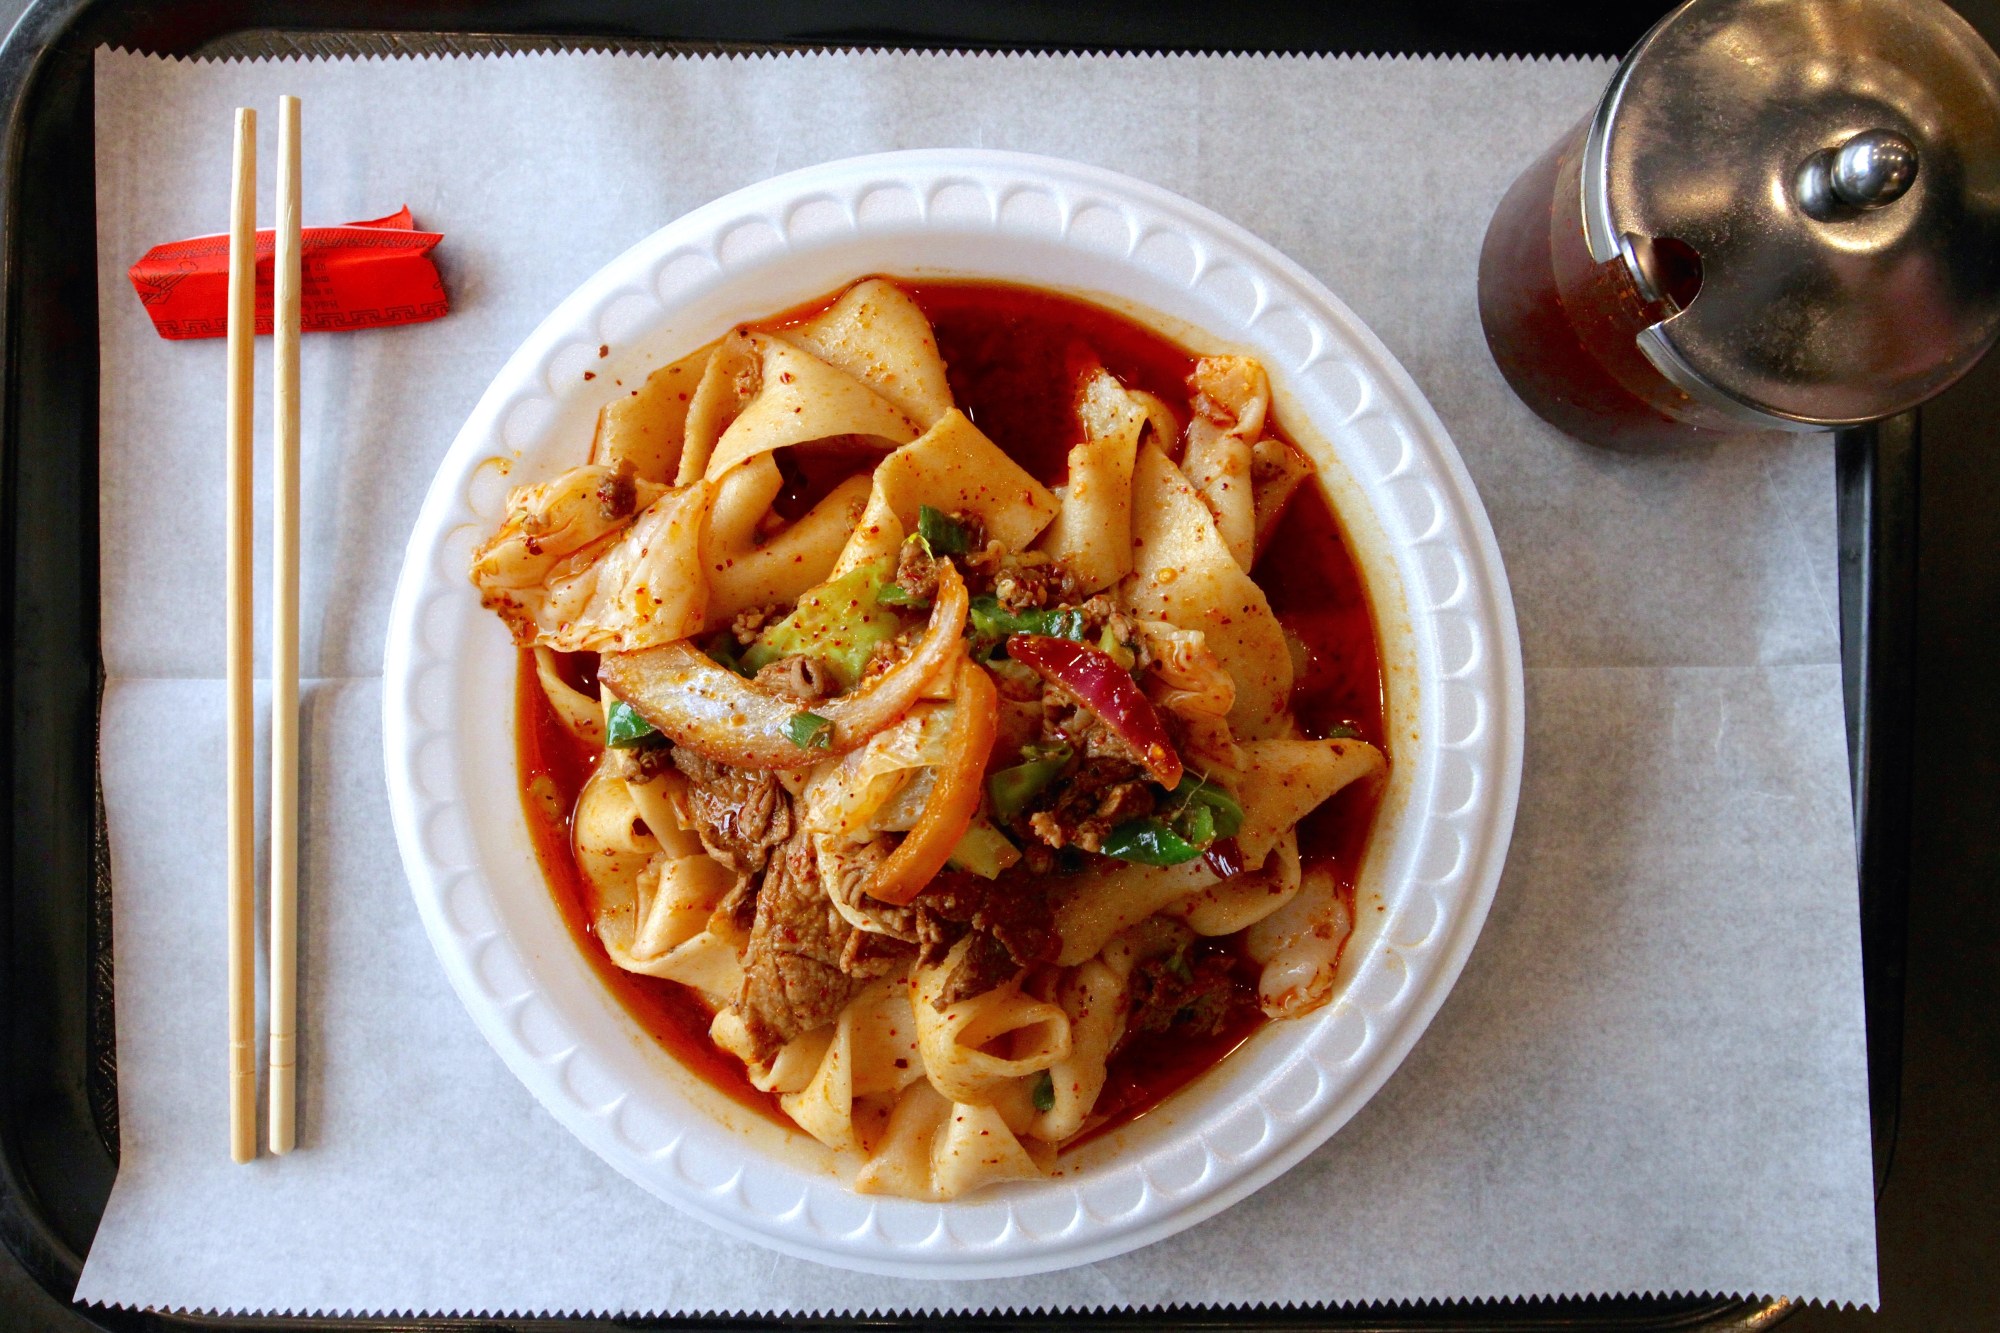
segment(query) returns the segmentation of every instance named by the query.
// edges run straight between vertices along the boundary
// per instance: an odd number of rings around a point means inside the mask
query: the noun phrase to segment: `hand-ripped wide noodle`
[[[1129,1120],[1216,1064],[1266,1021],[1300,1017],[1329,1002],[1355,917],[1354,884],[1386,770],[1379,662],[1365,595],[1306,457],[1277,429],[1266,370],[1247,356],[1194,356],[1120,316],[1058,295],[969,283],[908,286],[876,277],[807,313],[743,328],[631,385],[602,412],[587,463],[513,492],[504,524],[474,556],[472,579],[522,647],[518,715],[524,805],[557,900],[608,983],[660,1043],[711,1083],[844,1155],[858,1190],[938,1201],[1059,1170],[1059,1152]]]

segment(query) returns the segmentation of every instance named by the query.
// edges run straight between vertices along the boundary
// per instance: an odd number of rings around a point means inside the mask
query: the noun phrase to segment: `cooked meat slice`
[[[1086,757],[1071,776],[1047,789],[1044,806],[1015,820],[1011,826],[1019,834],[1022,830],[1052,849],[1072,846],[1097,853],[1105,836],[1120,823],[1152,814],[1157,802],[1141,768],[1123,757]]]
[[[835,692],[837,683],[828,667],[818,659],[803,655],[795,654],[770,663],[757,672],[753,682],[764,689],[808,703],[824,699]]]
[[[790,797],[774,773],[736,768],[714,762],[686,747],[673,748],[673,762],[689,780],[687,805],[698,835],[709,854],[728,868],[750,875],[763,870],[772,850],[791,836],[794,823]]]
[[[917,920],[917,933],[919,950],[918,961],[919,966],[931,966],[939,962],[970,929],[967,923],[950,921],[931,912],[919,910]]]
[[[708,925],[709,932],[741,951],[746,947],[753,929],[761,877],[739,871],[737,881],[712,910]]]
[[[1134,968],[1130,979],[1131,1007],[1126,1028],[1127,1037],[1171,1031],[1191,1037],[1215,1036],[1247,1007],[1257,1006],[1255,985],[1246,985],[1227,956],[1210,952],[1197,956],[1187,943],[1168,953],[1148,959]]]
[[[893,581],[911,600],[912,605],[927,605],[935,599],[937,587],[937,559],[919,542],[905,542],[900,548]]]
[[[810,843],[803,833],[793,837],[770,862],[756,896],[755,914],[745,955],[743,988],[738,1001],[758,1059],[767,1059],[791,1039],[829,1024],[867,981],[844,972],[842,963],[853,929],[834,909],[821,889]]]
[[[640,783],[648,782],[673,765],[667,745],[640,745],[630,747],[606,749],[600,770],[609,776]]]
[[[851,929],[844,947],[840,963],[842,970],[851,977],[864,982],[905,970],[917,952],[914,946],[884,934],[858,929]]]
[[[894,851],[891,839],[880,835],[866,843],[855,843],[833,838],[816,839],[817,869],[823,890],[845,919],[864,933],[876,933],[904,942],[918,941],[916,908],[888,904],[869,896],[865,891],[881,864]]]
[[[940,876],[914,903],[921,913],[941,922],[965,926],[998,938],[1020,965],[1053,960],[1060,948],[1046,885],[1029,876],[1005,875],[991,882],[962,872],[948,872]]]
[[[991,882],[958,872],[945,874],[913,902],[919,914],[920,961],[933,965],[970,931],[976,938],[952,973],[937,1002],[939,1008],[994,988],[1033,964],[1052,961],[1060,949],[1045,885],[1027,876],[1004,876]]]
[[[940,1012],[954,1003],[983,994],[1007,982],[1022,969],[1000,941],[990,934],[975,932],[972,942],[953,969],[933,1003]]]

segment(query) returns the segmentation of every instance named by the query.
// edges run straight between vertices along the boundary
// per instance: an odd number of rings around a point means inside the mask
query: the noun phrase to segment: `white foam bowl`
[[[669,1203],[730,1233],[803,1258],[857,1270],[930,1279],[1012,1276],[1095,1261],[1161,1239],[1242,1199],[1334,1135],[1401,1062],[1453,985],[1485,918],[1511,833],[1523,745],[1522,669],[1510,595],[1490,526],[1455,448],[1405,371],[1350,311],[1299,266],[1220,216],[1148,184],[1076,163],[993,151],[918,151],[835,161],[748,187],[678,219],[615,259],[558,307],[508,362],[457,436],[426,498],[395,593],[384,671],[385,760],[400,851],[426,930],[459,996],[498,1054],[559,1121],[616,1169]],[[518,796],[512,722],[516,657],[499,619],[482,609],[467,576],[471,549],[500,524],[509,487],[583,462],[599,406],[646,374],[743,322],[786,309],[870,274],[1007,280],[1065,290],[1136,314],[1197,350],[1250,352],[1270,370],[1282,423],[1315,460],[1371,593],[1381,641],[1392,774],[1358,886],[1361,929],[1347,951],[1334,1003],[1303,1020],[1275,1023],[1156,1111],[1062,1159],[1060,1175],[941,1205],[853,1194],[819,1146],[739,1107],[681,1068],[622,1010],[567,931],[535,860]]]

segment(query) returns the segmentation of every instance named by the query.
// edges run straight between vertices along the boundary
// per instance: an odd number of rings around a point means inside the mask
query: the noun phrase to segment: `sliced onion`
[[[684,640],[637,652],[604,654],[599,667],[599,680],[668,737],[714,761],[738,767],[765,769],[803,768],[854,749],[903,716],[922,695],[928,681],[957,650],[969,603],[964,584],[948,561],[938,564],[938,590],[929,624],[912,652],[893,668],[840,697],[811,703],[761,690]],[[792,718],[805,710],[833,724],[822,733],[830,743],[824,748],[800,748],[787,733]]]

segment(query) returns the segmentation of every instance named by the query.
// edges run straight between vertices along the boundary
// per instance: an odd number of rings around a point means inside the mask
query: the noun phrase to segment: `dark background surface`
[[[1878,1207],[1882,1312],[1806,1310],[1785,1323],[1788,1333],[1899,1333],[1903,1330],[2000,1328],[2000,670],[2000,434],[1992,409],[2000,400],[2000,358],[1991,358],[1924,412],[1916,622],[1915,758],[1903,1088],[1898,1145]],[[1565,6],[1510,0],[1449,0],[1445,3],[1328,10],[1339,44],[1355,50],[1535,50],[1618,55],[1666,6],[1654,3]],[[1279,11],[1247,9],[1219,20],[1210,8],[1182,4],[988,5],[988,34],[994,41],[1029,40],[1059,24],[1095,42],[1136,46],[1214,46],[1219,26],[1238,50],[1269,45],[1298,22]],[[45,1293],[0,1252],[0,1329],[80,1333],[91,1326]],[[864,4],[762,6],[761,18],[791,16],[790,31],[866,40]],[[689,23],[688,37],[740,36],[744,11],[726,4]],[[2000,46],[2000,0],[1958,0],[1957,7],[1990,42]],[[0,0],[0,28],[10,28],[24,0]],[[939,34],[953,31],[944,5],[931,11]],[[467,5],[465,27],[479,29],[479,7]],[[248,23],[273,11],[244,6]],[[161,5],[162,27],[171,27],[171,7]]]

